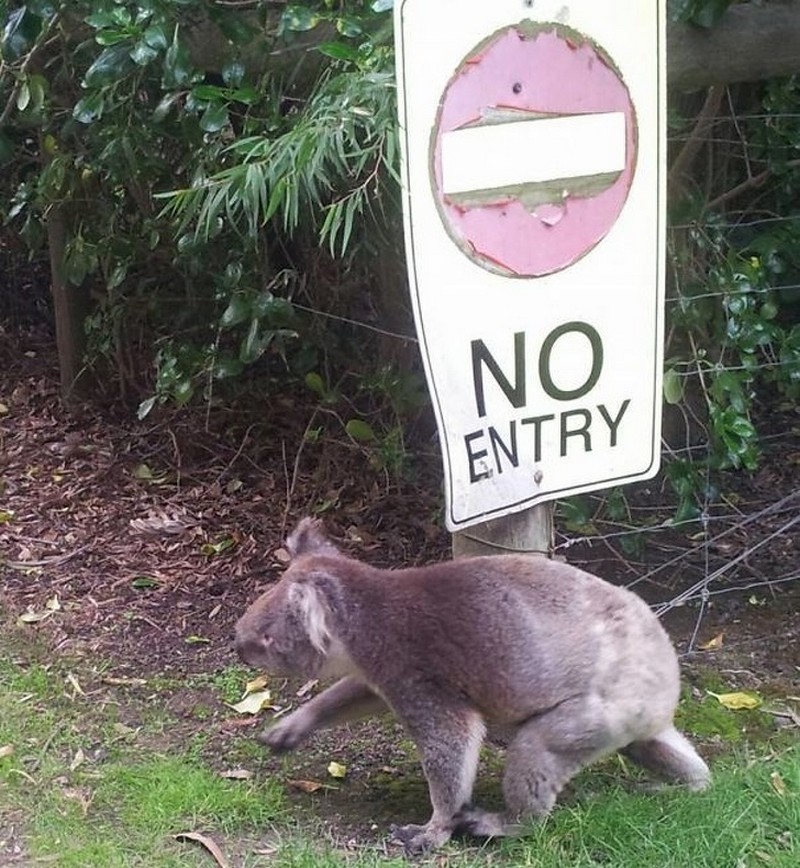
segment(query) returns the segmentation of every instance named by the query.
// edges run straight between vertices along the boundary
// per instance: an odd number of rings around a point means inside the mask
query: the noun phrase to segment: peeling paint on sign
[[[451,79],[442,97],[431,146],[432,179],[439,210],[447,231],[464,253],[483,268],[510,276],[534,277],[552,273],[571,265],[599,243],[613,226],[625,203],[635,170],[637,137],[635,113],[628,89],[604,50],[577,31],[564,25],[523,23],[497,31],[468,54]]]

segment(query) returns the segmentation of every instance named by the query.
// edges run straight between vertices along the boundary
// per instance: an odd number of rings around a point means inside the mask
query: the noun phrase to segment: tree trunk
[[[62,400],[66,406],[73,405],[81,395],[81,388],[85,382],[84,359],[86,344],[84,322],[88,307],[88,293],[84,287],[70,286],[64,274],[64,261],[67,239],[67,218],[64,204],[53,204],[48,211],[46,224],[51,272],[51,290],[53,301],[60,374]]]

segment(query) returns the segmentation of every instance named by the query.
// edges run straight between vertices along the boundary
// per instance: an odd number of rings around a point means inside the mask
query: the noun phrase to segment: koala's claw
[[[392,824],[390,830],[393,840],[401,843],[407,856],[421,856],[437,848],[450,838],[450,832],[432,830],[429,825],[421,825],[411,824],[399,826]]]

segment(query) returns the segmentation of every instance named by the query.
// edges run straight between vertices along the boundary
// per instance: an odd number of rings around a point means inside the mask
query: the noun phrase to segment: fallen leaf
[[[81,808],[82,816],[86,817],[95,795],[88,788],[82,787],[64,787],[61,791],[63,796],[68,799],[78,802]]]
[[[159,535],[179,535],[196,526],[197,522],[187,516],[168,515],[164,513],[150,514],[147,518],[131,519],[129,523],[132,529],[138,532]]]
[[[194,634],[187,636],[184,640],[185,644],[191,645],[200,644],[210,644],[211,640],[207,638]]]
[[[241,714],[246,714],[257,715],[266,707],[270,705],[272,699],[270,690],[263,690],[249,693],[237,704],[229,705],[231,708]]]
[[[313,679],[308,681],[300,687],[296,693],[297,698],[301,698],[308,694],[312,690],[319,684],[319,679]]]
[[[7,744],[0,747],[0,759],[6,758],[12,756],[15,751],[13,744]]]
[[[12,510],[0,510],[0,524],[9,523],[13,519],[14,513]]]
[[[327,766],[327,771],[330,776],[338,779],[342,779],[346,777],[347,771],[346,766],[333,761]]]
[[[30,609],[26,612],[21,614],[17,620],[17,624],[24,624],[37,623],[45,620],[61,609],[60,603],[58,597],[54,596],[46,602],[44,610],[36,611]]]
[[[70,771],[74,771],[78,768],[84,763],[86,758],[84,752],[82,748],[78,748],[71,762],[69,767]]]
[[[67,682],[72,686],[74,695],[85,695],[85,693],[78,681],[76,677],[72,673],[68,673],[66,677]]]
[[[754,709],[759,707],[763,701],[760,698],[754,695],[742,692],[737,692],[718,694],[711,691],[706,691],[712,696],[716,698],[720,704],[731,710]]]
[[[288,564],[291,560],[291,555],[285,549],[281,547],[276,549],[273,553],[273,557],[278,561],[283,564]]]
[[[4,403],[0,401],[0,415],[4,415],[8,414],[9,410],[8,406]]]
[[[232,538],[225,538],[215,543],[206,543],[202,545],[200,549],[202,554],[209,556],[220,554],[230,548],[236,545],[236,541]]]
[[[266,687],[269,680],[264,674],[246,683],[243,697],[255,692],[263,691]]]
[[[717,650],[723,646],[723,642],[724,632],[721,632],[705,643],[699,646],[700,650],[709,651]]]
[[[101,679],[103,683],[113,686],[144,686],[148,683],[145,679],[132,677],[122,677],[106,676]]]
[[[160,586],[159,580],[153,577],[141,575],[135,577],[131,582],[131,588],[135,590],[148,590],[156,588]]]
[[[306,780],[287,780],[287,784],[288,786],[306,793],[313,793],[323,788],[323,784],[319,782]]]
[[[222,852],[219,846],[209,837],[195,832],[176,833],[173,837],[179,841],[192,841],[198,843],[206,849],[214,859],[220,868],[230,868],[230,864]]]
[[[134,468],[133,475],[136,479],[145,480],[149,480],[153,478],[153,473],[149,466],[145,463],[141,463]]]
[[[770,783],[777,794],[782,797],[787,794],[787,788],[785,782],[779,772],[773,771],[770,775]]]
[[[253,776],[253,772],[245,769],[234,769],[232,770],[223,771],[219,774],[222,778],[234,780],[250,780]]]

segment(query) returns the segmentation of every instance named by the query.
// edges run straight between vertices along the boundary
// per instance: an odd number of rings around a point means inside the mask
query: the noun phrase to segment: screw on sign
[[[570,26],[525,22],[497,31],[472,50],[453,75],[443,95],[433,135],[431,153],[435,198],[446,229],[458,246],[479,266],[507,276],[537,277],[566,268],[592,249],[611,229],[625,203],[636,166],[636,117],[628,89],[605,51]]]

